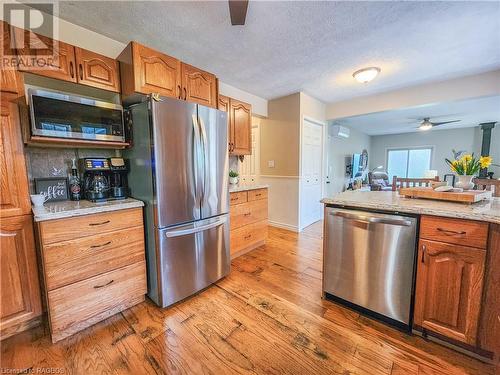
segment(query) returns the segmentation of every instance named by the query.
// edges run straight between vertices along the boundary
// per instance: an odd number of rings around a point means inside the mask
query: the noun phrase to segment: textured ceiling
[[[408,86],[491,70],[500,67],[500,2],[448,2],[412,1],[384,2],[250,1],[245,26],[230,26],[227,1],[186,2],[156,1],[142,2],[136,1],[64,1],[59,4],[59,17],[125,43],[135,40],[177,57],[184,61],[213,72],[224,82],[267,99],[275,98],[302,90],[326,103]],[[365,85],[355,82],[350,74],[357,69],[374,65],[382,69],[380,76],[370,84]]]
[[[423,117],[429,117],[432,122],[440,122],[456,120],[462,120],[458,123],[446,124],[441,125],[435,128],[439,130],[478,126],[482,122],[500,122],[500,96],[491,96],[489,97],[477,98],[450,102],[406,108],[338,119],[332,122],[338,125],[345,125],[370,135],[395,134],[419,131],[417,129]]]

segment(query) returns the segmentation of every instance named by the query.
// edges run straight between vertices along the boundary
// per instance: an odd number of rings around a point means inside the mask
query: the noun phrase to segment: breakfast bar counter
[[[376,191],[347,191],[337,195],[332,198],[324,198],[321,202],[325,204],[338,205],[360,208],[388,211],[395,211],[403,213],[408,213],[437,216],[483,221],[500,224],[500,198],[493,198],[472,204],[455,203],[426,199],[405,198],[396,192]]]

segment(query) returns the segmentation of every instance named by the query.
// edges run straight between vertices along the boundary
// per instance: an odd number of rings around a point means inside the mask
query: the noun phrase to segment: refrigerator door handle
[[[204,203],[206,196],[206,188],[208,184],[207,179],[207,171],[209,168],[208,163],[208,159],[207,154],[208,144],[205,125],[203,120],[204,119],[200,118],[198,120],[200,125],[202,141],[203,149],[203,163],[204,167],[203,178],[203,188],[202,203]]]
[[[165,235],[167,238],[171,238],[176,237],[188,235],[201,232],[212,228],[220,226],[226,223],[227,221],[227,217],[225,216],[223,217],[222,217],[218,220],[214,222],[204,225],[197,227],[191,227],[193,228],[175,230],[166,232]]]
[[[194,153],[193,157],[194,171],[194,182],[196,193],[196,197],[199,198],[198,193],[199,189],[200,169],[200,158],[201,160],[200,151],[200,131],[198,122],[198,118],[196,114],[192,114],[192,120],[194,135]]]

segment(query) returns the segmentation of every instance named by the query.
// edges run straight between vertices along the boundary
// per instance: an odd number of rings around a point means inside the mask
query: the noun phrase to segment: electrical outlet
[[[273,160],[268,160],[268,167],[270,168],[274,168],[275,166],[275,161]]]

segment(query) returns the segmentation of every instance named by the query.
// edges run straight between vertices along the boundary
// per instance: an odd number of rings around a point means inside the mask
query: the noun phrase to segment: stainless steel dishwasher
[[[416,253],[417,218],[411,216],[381,213],[334,207],[326,207],[325,218],[323,284],[325,298],[334,300],[403,329],[410,330],[414,273]]]

